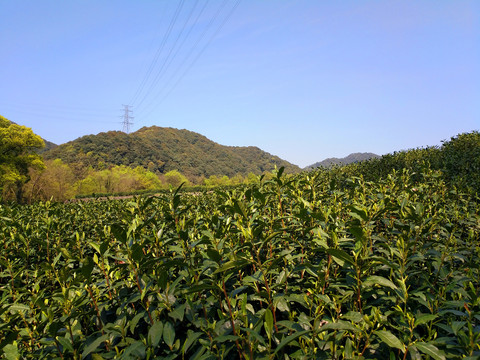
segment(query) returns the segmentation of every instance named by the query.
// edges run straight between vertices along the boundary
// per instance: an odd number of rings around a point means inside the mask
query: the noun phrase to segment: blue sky
[[[223,145],[240,146],[253,145],[302,167],[329,157],[342,157],[354,152],[390,153],[397,150],[434,145],[459,133],[480,129],[480,1],[416,1],[194,0],[143,1],[109,0],[0,0],[0,114],[15,122],[28,126],[47,140],[60,144],[84,135],[122,129],[123,104],[130,105],[134,116],[132,130],[154,125],[195,131]]]

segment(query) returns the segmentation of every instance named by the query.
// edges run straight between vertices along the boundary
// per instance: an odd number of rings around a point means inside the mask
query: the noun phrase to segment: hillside
[[[322,161],[313,164],[309,166],[305,167],[305,170],[309,170],[314,169],[318,167],[328,167],[334,165],[344,165],[358,162],[366,160],[373,158],[379,158],[379,155],[372,153],[367,152],[363,153],[353,153],[343,158],[338,158],[334,157],[332,158],[328,158]]]
[[[272,170],[275,166],[279,167],[284,166],[288,172],[297,172],[301,170],[295,165],[291,164],[256,147],[234,147],[220,145],[197,133],[186,130],[153,126],[143,128],[133,133],[128,134],[118,131],[111,131],[94,135],[88,135],[58,146],[43,153],[45,159],[61,159],[64,163],[82,166],[92,166],[95,170],[115,165],[124,165],[132,167],[141,166],[155,172],[165,173],[171,170],[177,170],[188,177],[208,177],[212,175],[226,175],[230,177],[240,174],[245,177],[249,173],[259,174],[263,172]]]
[[[42,154],[43,153],[49,151],[59,145],[56,145],[56,144],[42,138],[45,144],[45,147],[39,150],[38,153]]]

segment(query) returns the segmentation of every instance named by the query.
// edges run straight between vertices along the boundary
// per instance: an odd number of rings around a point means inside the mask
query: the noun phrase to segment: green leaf
[[[140,341],[136,341],[126,348],[122,355],[122,359],[129,359],[131,355],[136,357],[134,358],[141,359],[145,358],[145,345]]]
[[[282,340],[275,350],[274,355],[276,355],[280,350],[291,342],[304,335],[308,334],[311,331],[307,330],[303,330],[305,331],[300,331],[288,336]]]
[[[263,336],[260,334],[254,329],[246,328],[241,328],[241,330],[245,331],[251,335],[261,344],[265,346],[266,345],[264,336]],[[260,330],[261,329],[257,330],[260,331]]]
[[[169,314],[170,317],[176,320],[183,321],[185,309],[187,304],[185,303],[183,304],[178,306],[172,311]]]
[[[362,207],[358,205],[352,205],[348,208],[353,211],[349,213],[351,216],[361,221],[368,221],[368,216],[366,208]]]
[[[319,331],[334,330],[339,330],[355,332],[359,330],[354,326],[348,322],[342,320],[338,320],[336,323],[330,322],[320,327]]]
[[[380,339],[390,347],[396,348],[402,350],[400,351],[405,352],[405,347],[401,340],[399,339],[393,334],[389,331],[385,330],[378,330],[374,332]]]
[[[388,287],[394,290],[398,287],[391,281],[381,276],[378,276],[374,275],[369,277],[363,282],[363,286],[367,287],[377,285]]]
[[[277,173],[277,179],[280,179],[285,169],[285,167],[283,166],[281,167],[280,168]]]
[[[188,350],[191,345],[202,335],[202,332],[194,332],[190,330],[188,330],[186,339],[184,344],[182,348],[182,354],[185,354]]]
[[[105,334],[96,339],[87,346],[84,350],[82,354],[82,359],[86,358],[89,354],[96,350],[101,344],[109,338],[109,335]]]
[[[113,224],[111,227],[111,231],[114,235],[117,240],[122,243],[126,243],[127,239],[127,234],[125,229],[119,224]]]
[[[18,351],[18,345],[16,341],[15,341],[11,344],[5,345],[2,350],[3,350],[3,354],[4,354],[7,360],[18,360],[20,359],[20,355]]]
[[[355,226],[351,226],[348,228],[349,230],[354,236],[356,240],[361,242],[362,243],[365,239],[365,233],[362,227],[357,226],[353,225]]]
[[[100,247],[100,245],[98,243],[92,242],[87,243],[100,254],[101,254]]]
[[[60,252],[61,252],[65,259],[71,259],[71,255],[69,251],[66,248],[62,247],[61,249],[60,247]]]
[[[29,306],[22,304],[18,304],[18,303],[10,306],[9,310],[12,311],[29,311],[31,310]]]
[[[434,320],[439,315],[435,314],[419,314],[419,315],[415,317],[415,321],[414,325],[415,327],[421,325],[422,325]]]
[[[167,345],[171,348],[172,348],[175,338],[175,331],[174,327],[171,322],[167,322],[164,324],[163,331],[163,339]]]
[[[340,266],[343,266],[345,262],[353,266],[355,263],[354,259],[348,254],[344,251],[339,249],[335,249],[329,248],[331,249],[326,249],[326,252],[333,257],[335,261],[339,263]]]
[[[264,323],[265,331],[270,340],[273,332],[273,315],[270,309],[267,308],[265,311],[264,317],[265,319]]]
[[[274,302],[275,308],[276,308],[281,311],[284,312],[284,311],[289,312],[290,310],[289,306],[284,296],[281,296],[274,298]]]
[[[89,278],[90,278],[92,270],[93,270],[95,264],[94,263],[93,259],[90,257],[86,257],[82,262],[82,266],[80,269],[84,277]]]
[[[133,243],[131,250],[132,250],[131,254],[132,258],[135,262],[140,262],[144,255],[143,251],[143,247],[140,244],[136,243],[134,245]]]
[[[442,350],[441,352],[436,346],[423,342],[418,342],[414,344],[415,347],[423,353],[432,357],[433,359],[438,360],[444,360],[446,359],[445,355]]]
[[[163,322],[159,321],[153,324],[150,328],[148,334],[148,341],[151,345],[153,348],[157,347],[162,337],[163,329]]]
[[[363,316],[360,312],[350,311],[349,312],[341,316],[343,317],[340,318],[344,319],[349,320],[355,323],[358,323],[362,321],[363,320]]]
[[[236,199],[233,199],[233,205],[236,213],[240,214],[243,218],[247,219],[248,217],[245,209],[245,205],[241,202]]]
[[[61,337],[57,336],[56,339],[60,344],[63,348],[63,352],[66,352],[64,351],[68,350],[73,352],[73,346],[72,342],[68,339],[64,337]]]
[[[218,263],[220,263],[220,262],[222,258],[220,254],[217,250],[212,248],[208,248],[206,251],[208,257],[214,261]]]
[[[176,189],[173,195],[174,199],[175,198],[181,189],[185,184],[185,182],[182,182]]]
[[[136,314],[132,320],[131,320],[129,324],[129,328],[131,333],[134,333],[136,327],[140,319],[145,316],[145,312],[144,311]],[[139,296],[138,297],[139,299]]]
[[[452,330],[455,335],[456,337],[457,335],[459,330],[464,327],[467,323],[466,321],[453,321],[451,325]]]
[[[231,260],[225,263],[216,270],[215,270],[213,274],[224,272],[225,272],[232,269],[239,270],[249,263],[245,260]]]
[[[235,341],[241,339],[237,336],[233,335],[221,335],[223,336],[218,336],[213,339],[215,342],[220,343],[228,341]]]

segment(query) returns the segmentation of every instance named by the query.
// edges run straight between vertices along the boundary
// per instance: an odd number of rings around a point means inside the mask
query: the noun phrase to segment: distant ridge
[[[343,158],[328,158],[322,161],[313,164],[304,168],[305,170],[309,170],[314,169],[318,167],[329,167],[335,165],[343,165],[363,161],[373,158],[378,158],[382,157],[373,153],[367,152],[359,153],[352,153],[347,156]]]
[[[250,173],[258,174],[284,166],[287,172],[300,172],[299,167],[266,152],[256,147],[242,147],[224,146],[214,142],[200,134],[186,130],[153,126],[144,127],[133,133],[128,134],[118,131],[103,132],[96,135],[88,135],[55,147],[43,153],[45,159],[61,159],[64,163],[73,164],[77,166],[99,169],[117,165],[124,165],[132,167],[141,166],[155,172],[165,173],[171,170],[177,170],[186,176],[191,178],[208,177],[212,175],[222,176],[226,175],[230,177],[237,175],[246,176]]]

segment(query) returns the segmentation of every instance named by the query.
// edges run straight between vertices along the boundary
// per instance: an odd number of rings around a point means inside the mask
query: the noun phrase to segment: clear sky
[[[89,134],[122,129],[123,105],[129,105],[134,117],[131,131],[153,125],[196,131],[223,145],[242,146],[253,145],[302,167],[329,157],[342,157],[354,152],[390,153],[399,150],[440,144],[459,133],[480,129],[480,1],[404,0],[400,1],[234,0],[61,0],[0,0],[0,114],[17,123],[28,126],[44,138],[58,144]]]

